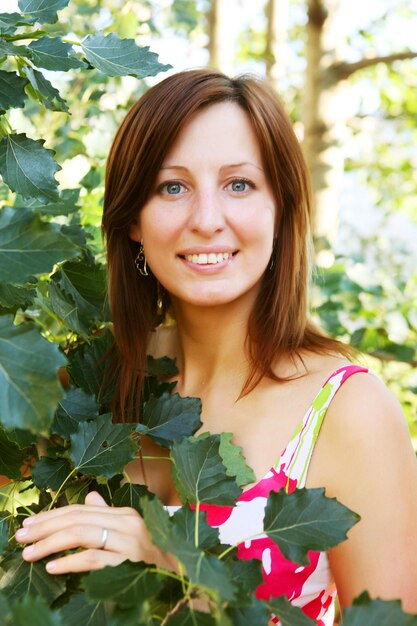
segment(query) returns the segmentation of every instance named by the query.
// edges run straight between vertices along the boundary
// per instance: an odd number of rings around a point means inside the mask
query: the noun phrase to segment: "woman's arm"
[[[346,382],[333,401],[326,420],[320,445],[325,454],[327,474],[332,477],[327,482],[326,495],[333,496],[361,515],[361,521],[350,531],[348,540],[330,551],[329,556],[342,607],[348,606],[365,588],[372,596],[387,599],[401,598],[404,610],[417,613],[417,464],[405,419],[397,400],[375,376],[358,374]]]
[[[126,507],[109,507],[97,492],[92,492],[86,496],[85,505],[71,505],[35,515],[24,520],[23,528],[16,532],[16,539],[23,544],[30,544],[23,550],[23,558],[28,561],[35,561],[62,551],[78,548],[83,548],[73,553],[48,562],[45,569],[52,574],[60,574],[72,572],[81,572],[104,568],[108,565],[115,566],[127,559],[134,561],[145,561],[167,569],[176,569],[176,562],[174,558],[155,547],[148,531],[141,517],[134,509]],[[106,539],[104,548],[102,539]]]

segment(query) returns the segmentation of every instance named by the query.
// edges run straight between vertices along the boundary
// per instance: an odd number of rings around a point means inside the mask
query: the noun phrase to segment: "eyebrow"
[[[259,166],[251,162],[247,161],[248,162],[242,162],[233,164],[229,164],[221,166],[220,170],[228,169],[242,166],[249,165],[263,172],[265,170]],[[189,171],[187,167],[181,165],[177,165],[173,164],[174,165],[165,165],[161,166],[160,170],[175,169],[180,170]]]

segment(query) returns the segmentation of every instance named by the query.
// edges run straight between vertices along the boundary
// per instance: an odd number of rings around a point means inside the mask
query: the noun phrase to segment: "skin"
[[[162,166],[154,192],[129,232],[132,239],[143,242],[149,267],[172,296],[176,325],[155,332],[149,351],[157,357],[167,355],[177,358],[181,374],[177,380],[178,393],[203,398],[202,431],[233,433],[233,441],[241,447],[258,480],[263,477],[285,447],[321,385],[331,373],[347,361],[332,355],[302,354],[303,362],[282,358],[275,368],[278,375],[304,374],[300,378],[281,385],[265,379],[250,393],[236,402],[250,367],[244,349],[248,317],[263,273],[268,268],[274,233],[275,203],[263,170],[259,147],[245,113],[236,104],[221,103],[202,111],[184,128]],[[346,381],[330,405],[314,454],[306,487],[325,487],[327,495],[334,496],[361,515],[361,522],[353,528],[347,541],[329,552],[330,563],[343,608],[364,589],[384,599],[401,598],[405,610],[417,612],[415,585],[417,575],[417,468],[404,417],[396,400],[375,376],[359,373]],[[46,567],[52,574],[85,571],[119,563],[128,558],[175,569],[174,559],[155,548],[140,516],[133,509],[108,507],[97,493],[90,493],[84,504],[41,513],[25,520],[17,539],[27,545],[22,556],[30,562],[70,548],[80,548],[79,552],[51,561]],[[167,504],[179,504],[165,451],[143,437],[147,485]],[[217,269],[196,267],[184,259],[187,251],[217,251],[225,249],[235,254]],[[132,462],[126,469],[133,482],[144,482],[139,462]],[[103,528],[110,529],[106,549],[100,549]]]

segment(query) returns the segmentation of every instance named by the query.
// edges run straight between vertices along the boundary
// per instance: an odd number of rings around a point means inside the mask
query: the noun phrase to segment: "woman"
[[[135,400],[143,382],[146,353],[175,357],[178,365],[177,390],[182,396],[201,396],[203,429],[214,433],[229,430],[256,474],[256,484],[246,487],[236,508],[207,507],[209,523],[219,526],[221,540],[236,543],[248,534],[244,527],[260,528],[267,494],[272,488],[320,487],[361,515],[361,521],[350,531],[348,540],[325,554],[311,552],[311,565],[303,569],[287,562],[266,537],[238,547],[241,558],[260,558],[265,581],[255,592],[260,599],[284,593],[320,624],[333,624],[335,589],[344,608],[364,589],[385,599],[402,598],[404,610],[417,612],[415,581],[417,577],[417,468],[406,425],[399,406],[381,382],[363,368],[350,365],[348,348],[326,337],[307,320],[307,302],[310,210],[309,180],[299,145],[280,103],[264,84],[250,78],[231,79],[213,70],[195,70],[171,76],[149,90],[129,112],[118,131],[108,161],[103,225],[108,247],[109,289],[120,375],[116,409],[125,420],[137,413]],[[139,515],[131,509],[108,508],[97,493],[91,493],[83,506],[68,507],[29,518],[19,539],[28,544],[23,558],[33,561],[67,548],[85,549],[48,563],[50,573],[84,571],[117,564],[128,558],[175,568],[174,560],[154,547]],[[144,482],[168,505],[181,505],[162,449],[143,439],[143,467],[136,461],[127,469],[134,482]],[[169,314],[174,323],[156,325]]]

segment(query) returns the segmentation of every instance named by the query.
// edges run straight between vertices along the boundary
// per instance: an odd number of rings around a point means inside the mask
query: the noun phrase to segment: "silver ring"
[[[100,549],[105,550],[107,541],[108,539],[109,531],[107,528],[103,528],[103,532],[102,533]]]

